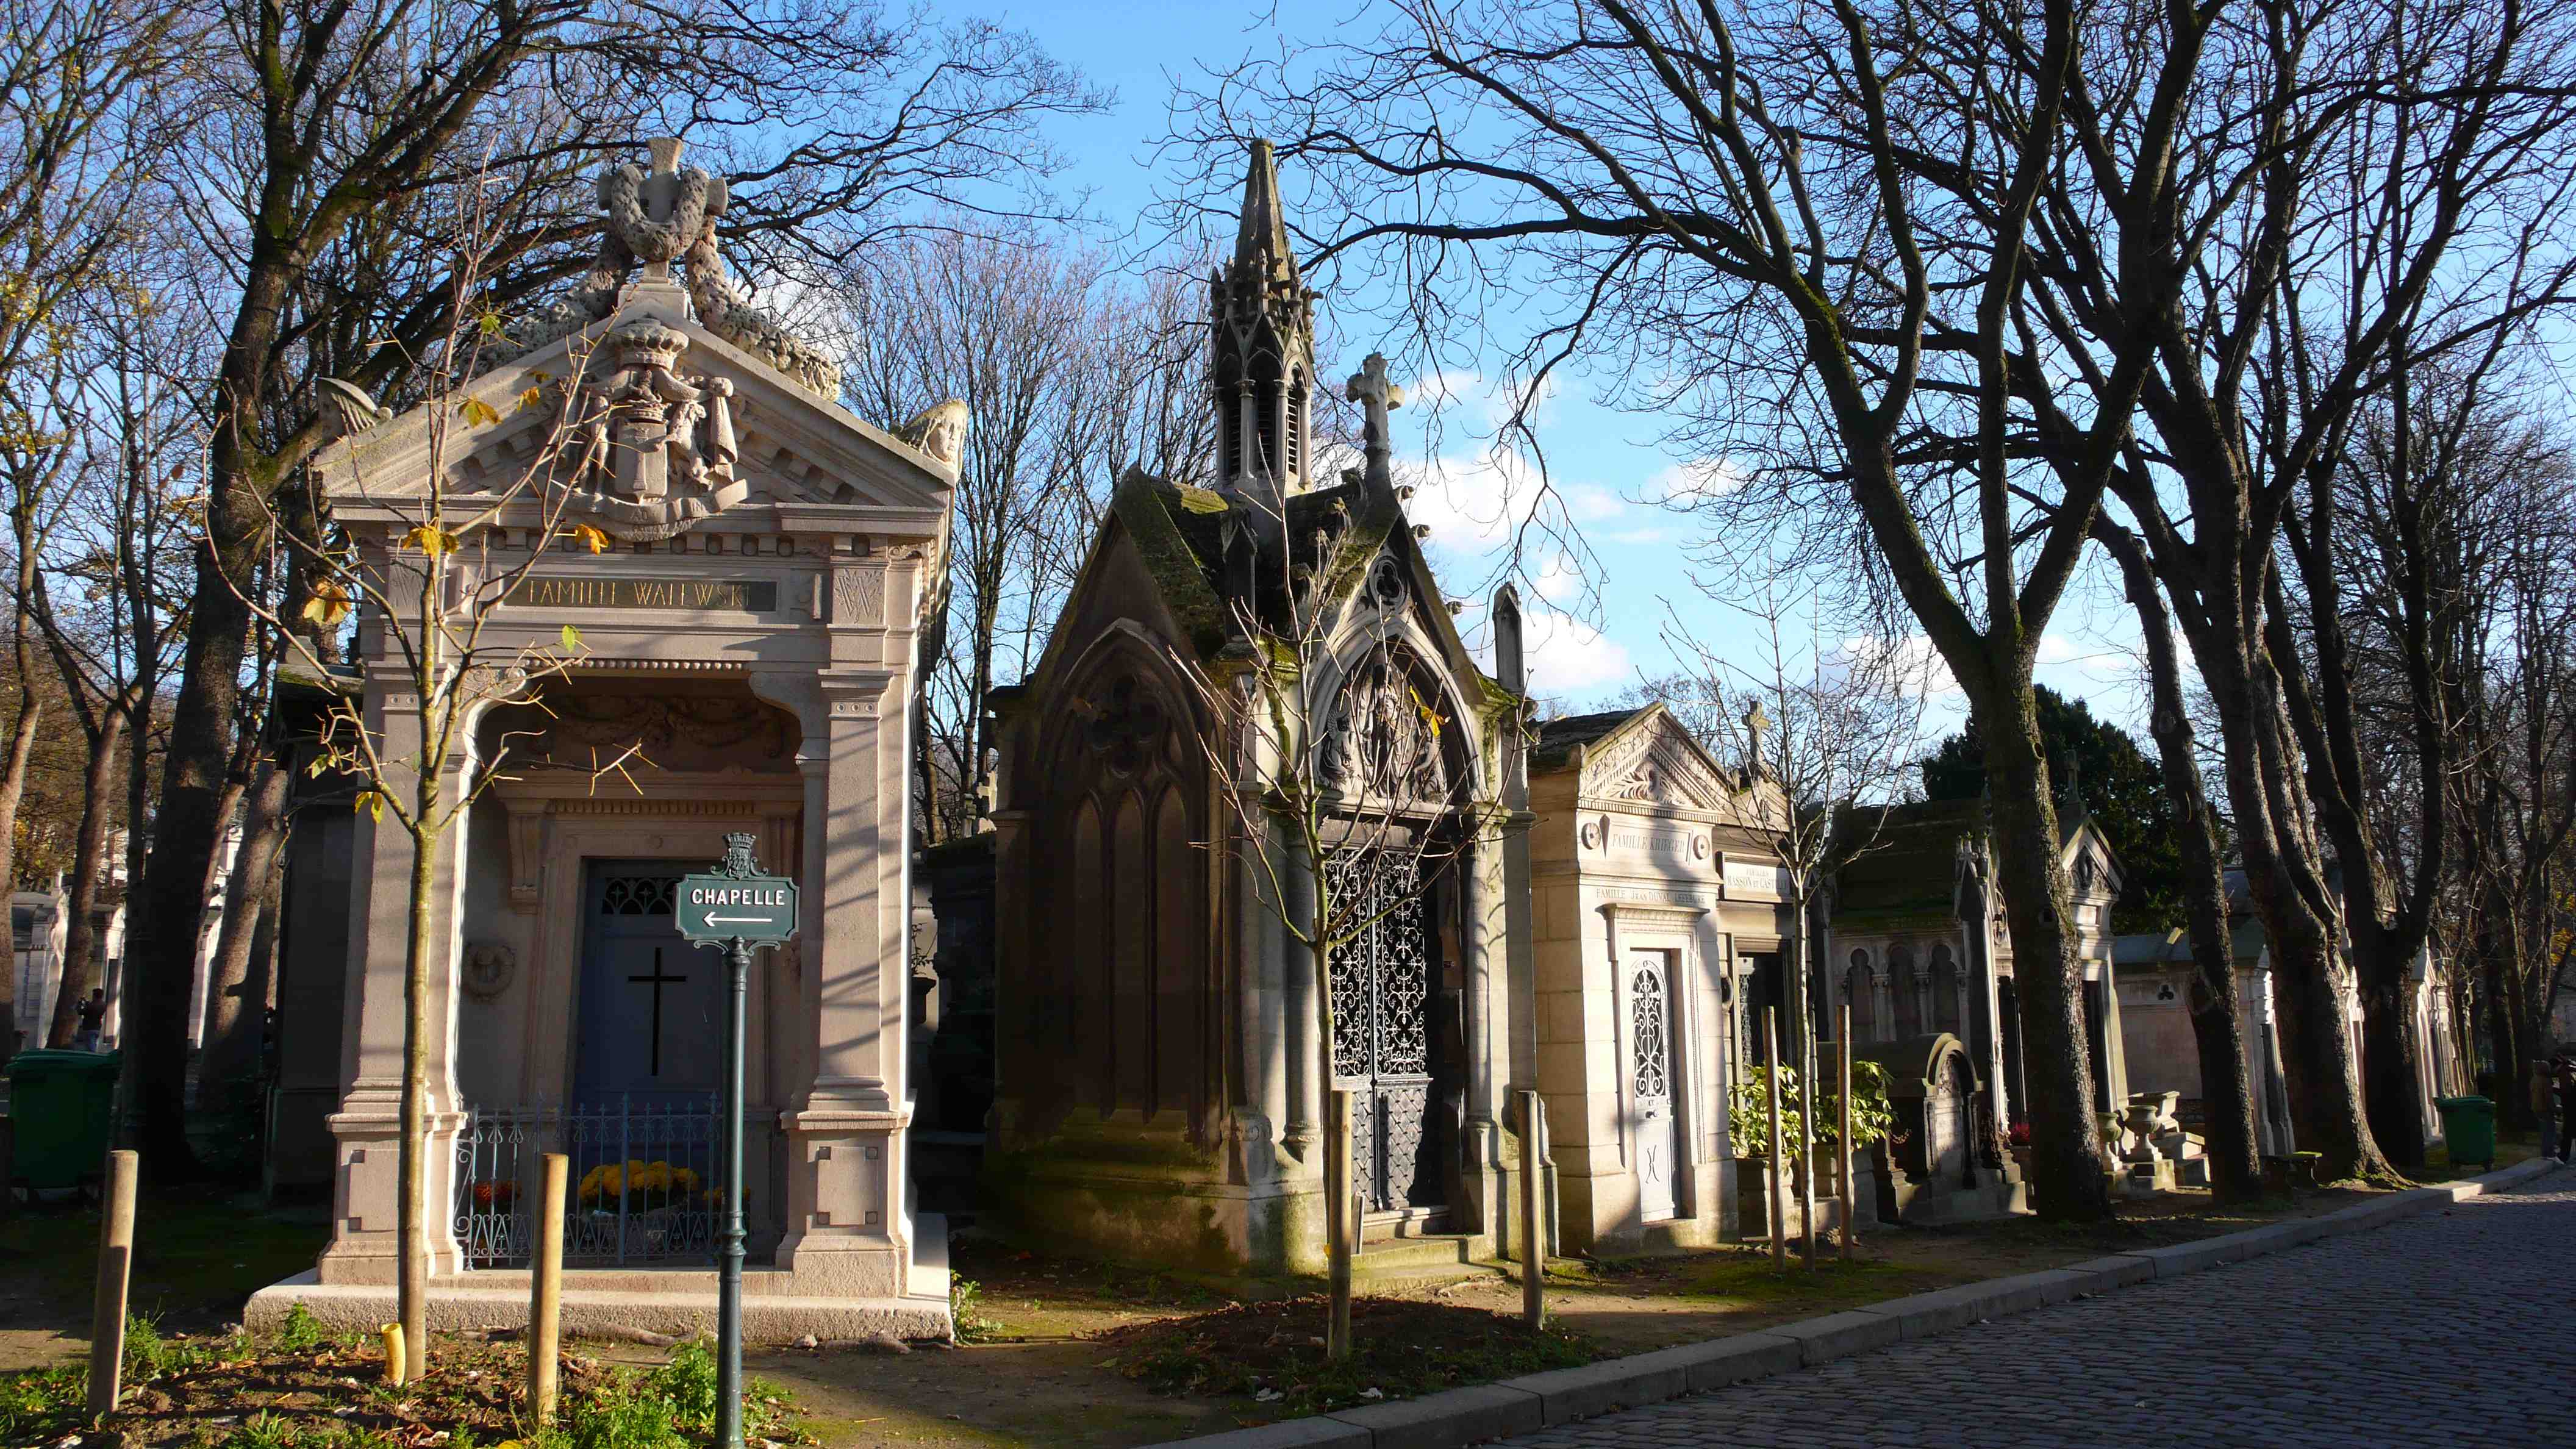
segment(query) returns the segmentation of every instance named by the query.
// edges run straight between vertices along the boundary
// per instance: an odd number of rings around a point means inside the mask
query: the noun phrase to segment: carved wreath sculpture
[[[535,350],[612,314],[624,281],[639,263],[661,267],[677,260],[685,264],[689,294],[700,323],[828,399],[838,395],[840,370],[823,353],[788,333],[775,316],[753,306],[731,280],[716,241],[716,223],[730,203],[727,182],[699,168],[676,166],[680,142],[664,139],[652,141],[652,169],[630,163],[608,167],[598,179],[599,202],[606,215],[599,249],[575,296],[535,315],[511,336],[522,352]]]

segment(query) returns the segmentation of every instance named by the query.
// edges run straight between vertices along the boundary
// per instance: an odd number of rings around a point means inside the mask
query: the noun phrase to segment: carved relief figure
[[[605,532],[627,541],[664,538],[738,504],[748,495],[749,483],[735,474],[739,445],[730,410],[731,381],[720,377],[683,378],[676,369],[689,343],[686,334],[647,318],[620,325],[602,340],[603,363],[581,381],[571,439],[547,486],[569,511],[587,515]]]

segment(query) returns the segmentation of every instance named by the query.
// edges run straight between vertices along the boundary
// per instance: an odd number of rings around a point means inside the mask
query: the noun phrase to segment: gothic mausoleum
[[[1528,978],[1506,948],[1506,900],[1515,895],[1517,642],[1504,641],[1504,680],[1488,678],[1464,647],[1388,472],[1385,411],[1402,400],[1375,360],[1346,386],[1369,413],[1365,467],[1315,477],[1313,301],[1292,255],[1269,148],[1255,147],[1233,256],[1211,280],[1211,401],[1221,450],[1212,490],[1131,474],[1120,482],[1041,660],[1019,687],[998,693],[996,1093],[985,1171],[988,1207],[1006,1230],[1053,1247],[1219,1275],[1321,1271],[1323,1147],[1327,1084],[1353,1090],[1364,1232],[1378,1263],[1491,1255],[1520,1162],[1507,1093],[1532,1083]],[[1332,951],[1326,971],[1336,1024],[1321,1037],[1313,960],[1284,925],[1313,886],[1309,864],[1263,800],[1288,775],[1315,782],[1335,802],[1323,824],[1333,900],[1373,902],[1356,937]],[[1316,708],[1283,734],[1263,717],[1257,668]]]

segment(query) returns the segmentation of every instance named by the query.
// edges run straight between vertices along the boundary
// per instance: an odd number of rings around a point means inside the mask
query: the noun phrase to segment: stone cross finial
[[[1373,352],[1364,361],[1362,370],[1349,379],[1345,392],[1348,400],[1362,404],[1364,412],[1364,452],[1368,479],[1383,483],[1389,481],[1388,461],[1391,455],[1389,412],[1401,407],[1406,399],[1402,387],[1388,380],[1384,356]]]
[[[1748,765],[1750,773],[1758,778],[1763,770],[1764,741],[1771,725],[1758,697],[1750,700],[1745,714],[1742,718],[1749,742]]]

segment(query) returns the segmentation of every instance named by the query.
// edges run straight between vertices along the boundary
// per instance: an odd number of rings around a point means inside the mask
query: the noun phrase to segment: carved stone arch
[[[1127,779],[1186,772],[1197,749],[1194,739],[1203,717],[1189,682],[1148,638],[1123,626],[1106,631],[1066,668],[1052,693],[1058,704],[1036,754],[1041,777],[1056,789],[1077,789],[1103,772]]]
[[[1341,706],[1356,678],[1388,659],[1401,660],[1409,678],[1443,718],[1442,742],[1453,788],[1447,799],[1459,806],[1485,795],[1488,787],[1477,719],[1443,662],[1442,652],[1407,610],[1390,618],[1359,611],[1360,619],[1337,638],[1327,666],[1330,672],[1322,697],[1333,702],[1318,722],[1319,739],[1315,743],[1317,764],[1322,765]]]

